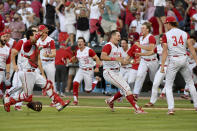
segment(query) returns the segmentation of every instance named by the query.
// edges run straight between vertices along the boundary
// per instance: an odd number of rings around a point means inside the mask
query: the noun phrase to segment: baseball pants
[[[183,56],[175,57],[171,56],[170,59],[168,67],[166,73],[166,82],[165,86],[166,90],[166,96],[168,105],[168,109],[174,109],[174,101],[172,89],[175,78],[176,75],[179,70],[183,77],[186,83],[186,85],[188,85],[190,93],[193,99],[194,103],[194,107],[197,107],[197,94],[192,77],[192,74],[189,68],[189,64],[187,60],[187,56]]]
[[[140,62],[140,63],[137,74],[136,80],[135,82],[133,94],[140,94],[140,92],[142,88],[144,81],[146,77],[147,72],[149,72],[150,80],[153,82],[155,74],[157,71],[158,67],[159,63],[158,65],[158,60],[150,61],[146,61],[142,58]]]

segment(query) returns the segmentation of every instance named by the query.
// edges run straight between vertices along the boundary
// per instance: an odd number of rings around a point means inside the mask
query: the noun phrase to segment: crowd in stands
[[[0,0],[0,32],[4,30],[9,28],[11,31],[11,37],[17,41],[23,38],[23,34],[30,26],[43,24],[50,25],[56,29],[51,33],[51,37],[58,41],[55,43],[64,47],[68,47],[75,44],[76,40],[81,36],[85,38],[87,45],[91,47],[98,46],[103,46],[108,40],[108,36],[111,31],[116,29],[120,31],[122,38],[128,38],[130,46],[135,43],[136,40],[138,40],[141,32],[141,25],[145,22],[150,22],[152,25],[152,33],[159,43],[159,36],[167,31],[164,23],[166,16],[173,16],[177,19],[180,28],[186,31],[191,35],[197,35],[197,0]],[[67,87],[71,85],[72,80],[75,70],[73,69],[69,71]],[[70,87],[68,87],[66,91],[70,91]],[[63,87],[67,84],[63,83]],[[59,64],[65,64],[64,62]],[[165,15],[160,15],[163,13]]]

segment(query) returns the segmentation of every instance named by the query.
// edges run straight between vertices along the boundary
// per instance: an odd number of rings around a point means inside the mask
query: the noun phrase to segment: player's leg
[[[73,81],[73,96],[74,100],[73,104],[77,105],[78,103],[78,91],[79,85],[84,78],[84,74],[85,75],[82,69],[79,69],[77,72]]]
[[[93,88],[92,87],[93,79],[94,75],[93,77],[94,73],[94,71],[90,70],[92,71],[86,71],[86,74],[84,74],[85,90],[88,94],[89,93],[91,92]]]
[[[50,62],[52,63],[46,63],[48,64],[43,67],[46,74],[47,79],[51,81],[53,84],[55,92],[56,92],[55,79],[55,72],[56,70],[54,62]]]
[[[151,81],[153,82],[154,80],[155,75],[158,70],[158,66],[159,66],[158,60],[154,60],[153,62],[152,60],[150,64],[148,64],[149,76]]]
[[[140,62],[140,64],[138,70],[137,76],[136,79],[134,86],[133,94],[138,95],[139,95],[145,79],[146,78],[147,70],[148,72],[148,67],[145,61],[142,59]]]
[[[129,77],[128,75],[128,81],[129,85],[134,84],[136,79],[138,70],[132,69],[130,69],[128,73]]]
[[[148,103],[144,106],[151,106],[156,103],[158,95],[158,90],[159,86],[163,80],[165,76],[165,73],[161,73],[160,71],[161,69],[160,67],[156,74],[154,80],[152,88],[152,92],[151,96],[150,103]],[[166,68],[164,68],[164,69],[166,73]]]
[[[58,111],[60,111],[66,107],[70,102],[69,100],[68,100],[64,102],[60,97],[54,90],[54,88],[52,82],[49,80],[45,80],[43,76],[38,73],[36,73],[36,79],[35,84],[38,84],[46,93],[50,98],[55,105],[54,105]]]
[[[103,74],[104,79],[117,87],[121,89],[124,93],[126,97],[126,98],[132,106],[133,106],[137,113],[140,113],[140,111],[142,111],[141,113],[143,113],[144,111],[139,108],[139,107],[134,100],[134,98],[131,91],[129,86],[122,76],[119,72],[120,71],[115,72],[108,69],[104,71]]]
[[[194,103],[194,107],[196,108],[197,111],[197,94],[196,89],[194,85],[193,79],[192,78],[192,74],[188,67],[188,65],[184,65],[186,66],[183,68],[182,67],[180,71],[185,81],[189,88],[190,93]]]
[[[3,96],[3,91],[2,93],[3,87],[3,81],[5,77],[5,75],[4,71],[0,71],[0,98],[4,97]]]

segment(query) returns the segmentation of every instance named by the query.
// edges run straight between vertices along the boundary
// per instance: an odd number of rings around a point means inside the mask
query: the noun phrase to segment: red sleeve
[[[11,50],[10,48],[10,52],[8,57],[6,61],[6,64],[10,64],[11,62]]]
[[[16,46],[17,42],[15,41],[14,40],[12,48],[14,48]]]
[[[109,55],[111,51],[112,47],[110,44],[108,44],[104,46],[102,50],[102,52],[108,53],[106,54]]]
[[[23,48],[25,52],[29,52],[32,46],[30,41],[29,40],[24,43],[24,48]]]
[[[183,19],[183,18],[179,12],[176,8],[173,8],[172,11],[174,12],[178,19],[178,21],[182,21]]]
[[[94,50],[93,49],[89,49],[89,55],[90,57],[94,57],[96,54]]]
[[[55,44],[54,40],[51,40],[50,43],[50,48],[53,49],[57,49],[55,48]]]
[[[187,41],[190,37],[190,36],[187,32]]]
[[[162,43],[167,43],[167,38],[165,34],[162,36]]]
[[[17,43],[12,47],[18,51],[20,51],[23,44],[23,40],[19,40],[18,43]]]
[[[133,57],[133,53],[135,46],[134,44],[129,50],[127,53],[130,57]]]
[[[156,40],[154,36],[152,34],[149,38],[149,43],[154,44],[156,44]]]

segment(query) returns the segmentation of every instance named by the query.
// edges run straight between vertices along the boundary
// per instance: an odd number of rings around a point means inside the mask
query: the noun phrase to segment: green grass
[[[10,114],[4,111],[3,107],[0,107],[0,131],[197,131],[197,112],[190,110],[189,111],[179,110],[176,111],[174,116],[170,116],[166,115],[167,110],[145,109],[149,114],[137,115],[133,113],[133,109],[125,108],[115,108],[116,112],[111,112],[106,106],[103,98],[80,98],[79,101],[79,107],[70,106],[61,112],[57,112],[55,108],[46,107],[45,106],[41,112],[35,112],[29,109],[24,106],[22,112],[13,111],[12,107]],[[185,108],[192,109],[193,105],[189,102],[185,100],[176,100],[175,103],[177,108]],[[159,100],[155,106],[157,108],[161,107],[167,108],[166,100]],[[131,107],[124,99],[122,103],[115,103],[115,107]],[[47,106],[50,102],[48,98],[34,98],[34,100],[38,100]],[[139,103],[141,106],[148,102],[148,100],[140,100]],[[92,106],[90,108],[86,106]]]

